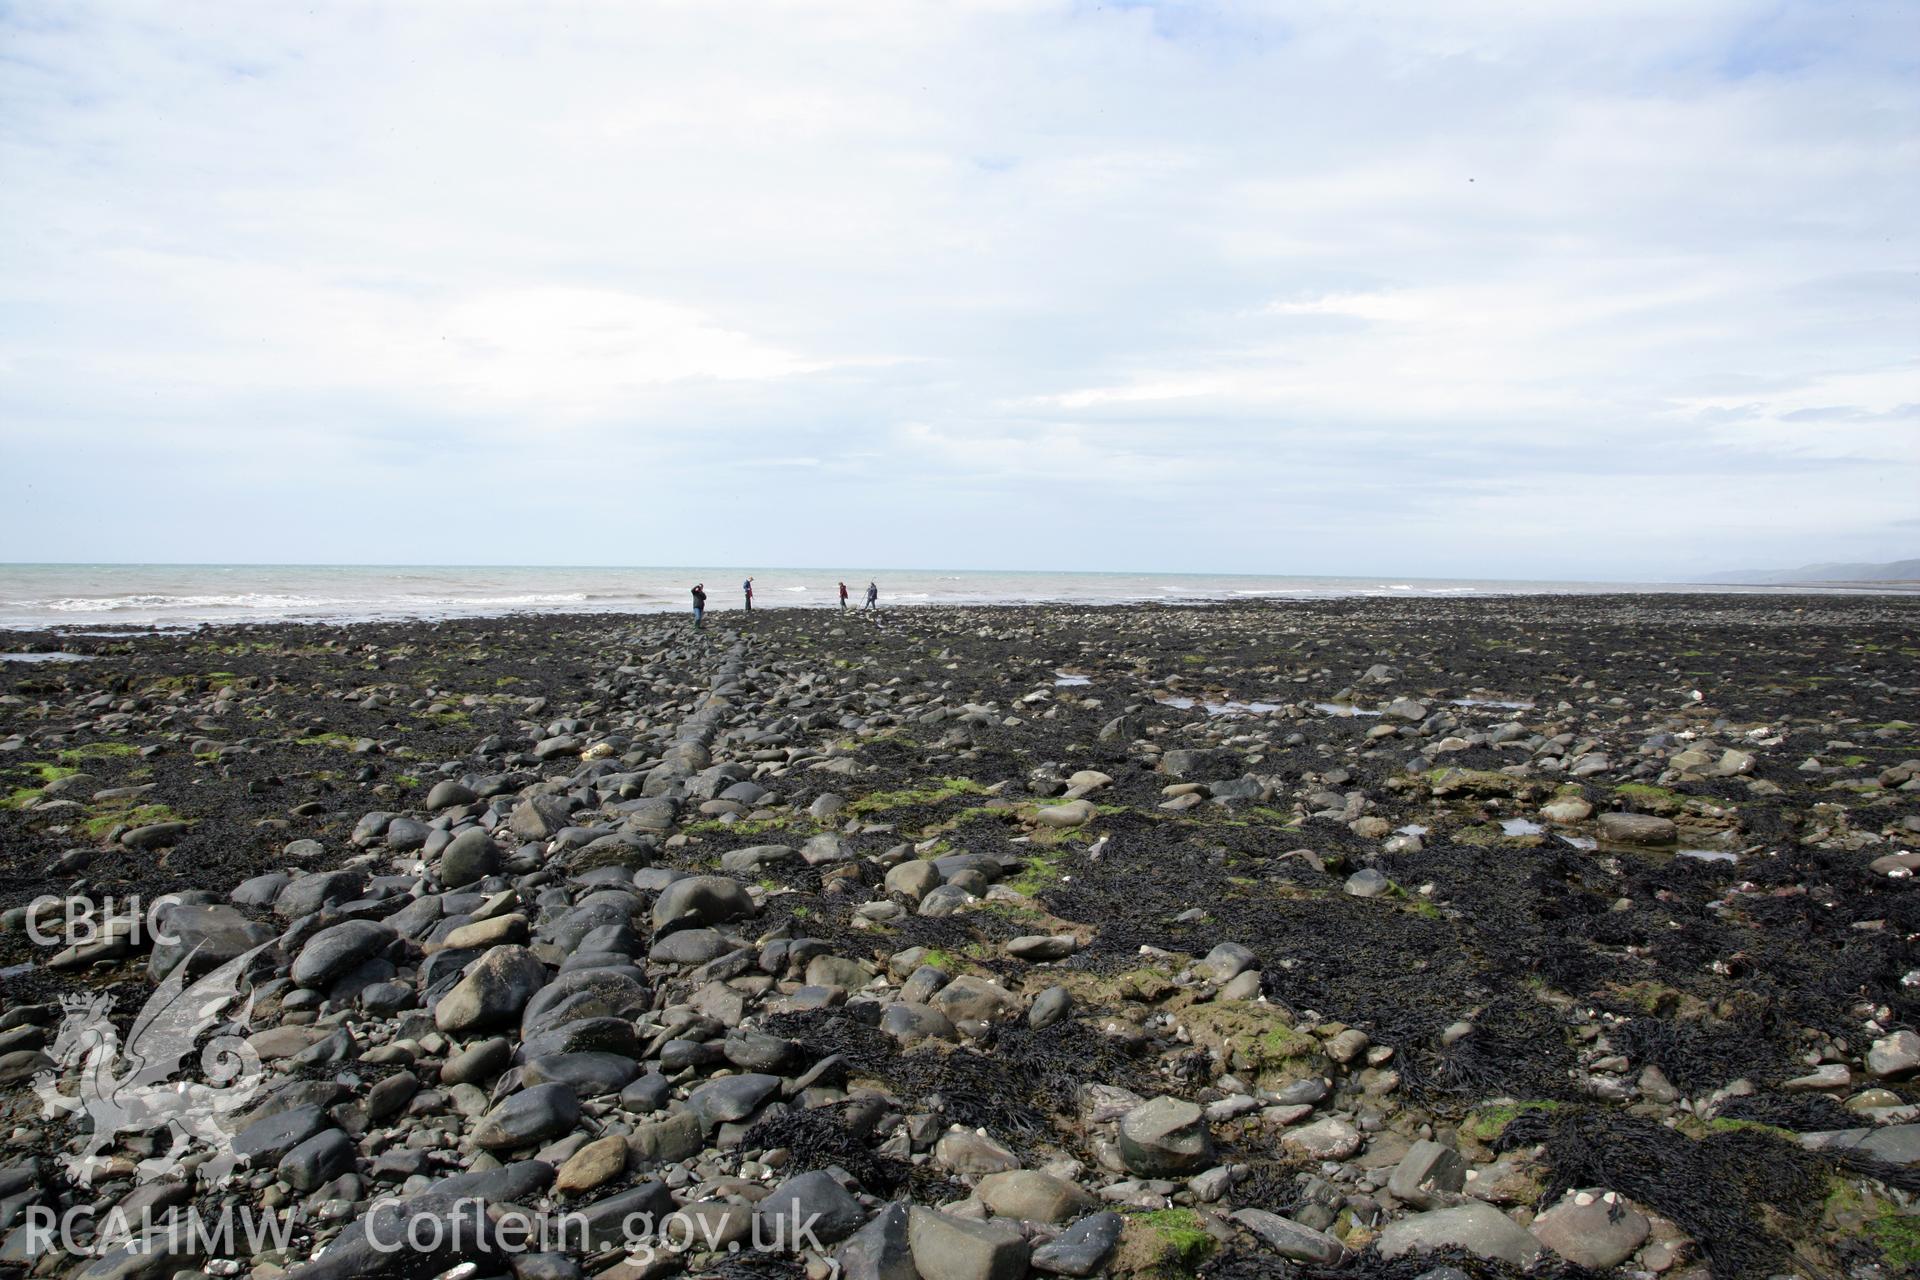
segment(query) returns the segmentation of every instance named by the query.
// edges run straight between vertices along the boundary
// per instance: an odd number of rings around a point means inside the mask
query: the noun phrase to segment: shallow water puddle
[[[1155,695],[1156,700],[1163,706],[1184,710],[1200,707],[1209,715],[1263,714],[1278,710],[1282,704],[1257,701],[1246,701],[1230,700],[1222,702],[1203,702],[1190,697],[1170,695]]]
[[[1377,710],[1369,710],[1345,704],[1326,702],[1313,703],[1316,709],[1327,715],[1338,717],[1380,717],[1383,713]]]
[[[1676,856],[1714,862],[1737,863],[1740,855],[1731,851],[1691,848],[1676,850]]]
[[[1664,853],[1703,861],[1733,864],[1740,860],[1740,855],[1733,851],[1703,848],[1682,848],[1669,851],[1657,848],[1617,845],[1602,845],[1592,837],[1556,833],[1560,839],[1573,847],[1588,851],[1635,854],[1644,856]]]
[[[41,663],[75,663],[95,660],[91,655],[87,655],[58,652],[29,652],[27,653],[0,653],[0,662]]]
[[[1431,828],[1424,824],[1410,823],[1395,829],[1395,834],[1419,837],[1427,835]]]
[[[1085,686],[1091,684],[1091,677],[1089,676],[1056,671],[1054,683],[1055,687],[1064,687]]]
[[[1500,824],[1504,834],[1511,836],[1537,835],[1544,833],[1544,827],[1536,821],[1522,817],[1501,819]]]
[[[1505,709],[1533,709],[1536,704],[1530,701],[1494,699],[1489,698],[1465,697],[1450,700],[1450,705],[1465,707],[1479,707]]]

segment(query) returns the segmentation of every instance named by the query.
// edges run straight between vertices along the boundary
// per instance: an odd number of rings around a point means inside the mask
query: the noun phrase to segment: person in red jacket
[[[841,581],[838,585],[839,604],[842,611],[846,611],[849,606],[849,588],[845,582]]]

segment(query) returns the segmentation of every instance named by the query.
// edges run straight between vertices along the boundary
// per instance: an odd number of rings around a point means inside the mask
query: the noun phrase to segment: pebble
[[[835,618],[841,638],[814,650],[774,614],[771,637],[629,619],[632,642],[568,657],[564,679],[523,666],[541,696],[445,674],[410,692],[411,655],[354,657],[320,707],[341,719],[326,788],[305,772],[268,784],[254,761],[299,761],[291,734],[334,732],[320,712],[222,719],[277,698],[266,683],[208,695],[122,691],[2,742],[51,760],[95,718],[151,715],[205,776],[238,773],[274,806],[258,818],[275,869],[172,908],[186,944],[70,940],[59,964],[201,974],[257,948],[254,1048],[307,1076],[231,1140],[261,1204],[308,1203],[325,1254],[208,1261],[207,1274],[378,1275],[350,1225],[372,1195],[478,1185],[497,1206],[563,1196],[612,1248],[623,1212],[643,1207],[729,1239],[809,1218],[848,1276],[896,1280],[1097,1274],[1140,1234],[1101,1204],[1191,1212],[1212,1236],[1310,1267],[1336,1267],[1375,1233],[1383,1259],[1453,1244],[1521,1266],[1546,1247],[1580,1267],[1670,1269],[1693,1247],[1602,1190],[1582,1190],[1529,1218],[1539,1183],[1516,1157],[1468,1167],[1445,1117],[1424,1112],[1389,1064],[1474,1063],[1511,1041],[1511,1018],[1476,993],[1472,960],[1456,995],[1424,1042],[1373,1044],[1370,977],[1329,982],[1315,935],[1263,928],[1240,895],[1368,940],[1392,924],[1469,940],[1489,906],[1461,883],[1460,844],[1493,833],[1488,857],[1526,850],[1609,913],[1568,916],[1568,938],[1661,939],[1677,920],[1709,935],[1752,894],[1849,913],[1842,863],[1818,882],[1682,860],[1651,881],[1640,868],[1699,836],[1751,866],[1794,850],[1739,829],[1741,805],[1792,791],[1807,820],[1792,838],[1900,879],[1920,868],[1912,822],[1874,818],[1831,779],[1914,791],[1920,768],[1845,765],[1863,742],[1904,741],[1850,724],[1780,759],[1781,732],[1693,699],[1678,712],[1568,666],[1527,708],[1462,706],[1422,661],[1347,662],[1332,631],[1281,645],[1251,692],[1231,659],[1170,663],[1123,629],[1110,659],[1085,646],[1044,656],[1092,681],[1008,697],[966,661],[931,657],[963,638],[929,612],[910,647]],[[1920,1133],[1892,1085],[1920,1074],[1920,1042],[1880,997],[1835,1012],[1863,1030],[1809,1037],[1785,1089],[1843,1096],[1859,1127],[1804,1138],[1920,1165]],[[978,1097],[998,1057],[1035,1049],[1140,1067],[1124,1078],[1082,1079],[1070,1160],[1045,1133],[1033,1169]],[[1590,993],[1569,1004],[1548,985],[1539,1017],[1564,1021],[1606,1106],[1670,1120],[1694,1105],[1616,1027],[1642,1011]],[[40,866],[102,878],[115,844],[175,858],[230,821],[211,809],[185,820],[54,840]],[[67,826],[82,805],[169,795],[163,754],[139,788],[108,759],[21,811],[26,822]],[[863,1149],[952,1176],[966,1194],[941,1206],[884,1203],[855,1177]],[[1261,1203],[1217,1152],[1273,1137],[1311,1168],[1291,1200]],[[47,1066],[62,1011],[0,1013],[0,1075],[20,1082]],[[1195,892],[1142,873],[1138,921],[1085,918],[1165,852],[1140,834],[1150,815],[1154,838],[1192,846]],[[427,705],[473,717],[473,731],[416,741],[395,727]],[[585,1275],[586,1256],[516,1259],[517,1280]],[[1728,949],[1703,984],[1736,982],[1765,956]],[[961,1089],[939,1086],[942,1056],[986,1066]],[[1038,644],[1023,622],[982,612],[968,625]],[[1223,1009],[1254,1030],[1235,1041],[1201,1034]],[[108,1159],[122,1177],[151,1144],[133,1134]],[[1817,746],[1816,774],[1797,782],[1792,763]],[[1304,698],[1383,716],[1334,717]],[[1201,640],[1225,613],[1193,613]],[[914,1073],[889,1079],[890,1045]],[[19,1191],[0,1165],[0,1207]],[[1706,989],[1669,974],[1682,999]]]

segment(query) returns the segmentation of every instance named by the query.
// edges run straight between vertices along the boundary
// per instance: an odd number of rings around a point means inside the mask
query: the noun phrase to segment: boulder
[[[458,780],[448,778],[436,782],[426,797],[425,806],[428,810],[436,812],[443,809],[475,803],[479,798],[474,791]]]
[[[1910,1030],[1901,1030],[1873,1041],[1866,1057],[1866,1067],[1871,1074],[1882,1079],[1904,1079],[1920,1071],[1920,1036]]]
[[[1598,820],[1600,839],[1615,844],[1642,846],[1656,846],[1674,843],[1677,838],[1677,827],[1671,819],[1642,814],[1621,812],[1602,813]]]
[[[1032,963],[1041,963],[1065,959],[1078,949],[1078,941],[1072,934],[1060,934],[1054,935],[1038,934],[1015,937],[1003,945],[1006,955]]]
[[[1030,1262],[1035,1270],[1045,1273],[1079,1278],[1093,1275],[1101,1270],[1120,1242],[1124,1221],[1120,1214],[1105,1210],[1081,1219],[1048,1243],[1033,1251]]]
[[[1346,893],[1351,896],[1369,898],[1386,893],[1391,887],[1391,882],[1385,874],[1374,868],[1363,868],[1349,876],[1343,886]]]
[[[755,909],[752,898],[738,881],[722,876],[690,876],[667,885],[655,900],[652,910],[652,919],[655,930],[686,928],[719,924],[751,915]]]
[[[1010,1016],[1020,1010],[1020,1001],[1014,994],[987,978],[969,974],[955,978],[944,986],[932,997],[930,1004],[953,1022],[968,1021],[987,1022],[999,1017]]]
[[[563,1163],[557,1172],[554,1185],[555,1190],[563,1194],[575,1194],[595,1189],[624,1174],[629,1156],[629,1149],[625,1136],[614,1134],[598,1139],[583,1146]]]
[[[1649,1219],[1611,1191],[1582,1191],[1570,1192],[1535,1220],[1532,1230],[1535,1237],[1569,1262],[1593,1271],[1607,1271],[1628,1259],[1648,1237],[1651,1227]]]
[[[780,1077],[757,1073],[744,1073],[711,1079],[694,1089],[688,1096],[687,1107],[698,1119],[705,1130],[710,1132],[721,1124],[739,1121],[751,1115],[769,1098],[777,1094],[781,1082]]]
[[[893,1002],[886,1007],[880,1023],[880,1030],[890,1036],[904,1049],[929,1039],[951,1042],[959,1039],[957,1030],[945,1014],[930,1005],[914,1003],[902,1000]]]
[[[1224,983],[1236,977],[1243,972],[1258,966],[1258,958],[1251,950],[1237,943],[1224,942],[1213,946],[1201,963],[1215,983]]]
[[[1034,819],[1042,825],[1057,828],[1068,828],[1082,825],[1097,816],[1098,810],[1090,803],[1084,800],[1075,800],[1065,804],[1039,809]]]
[[[330,1180],[354,1169],[356,1151],[352,1139],[339,1128],[327,1128],[307,1139],[287,1152],[278,1163],[276,1175],[298,1192],[305,1193],[314,1190]]]
[[[472,963],[457,984],[442,997],[434,1008],[435,1025],[442,1031],[457,1035],[509,1027],[518,1022],[526,1005],[547,982],[547,970],[534,953],[524,946],[506,945],[493,948]]]
[[[326,1111],[321,1105],[303,1105],[290,1108],[254,1121],[239,1131],[231,1141],[231,1152],[245,1165],[255,1167],[275,1165],[290,1151],[332,1125]]]
[[[829,832],[812,837],[803,844],[799,852],[802,859],[809,865],[824,865],[852,860],[853,852],[837,834]]]
[[[191,824],[183,821],[165,821],[132,828],[121,835],[120,843],[128,849],[145,852],[167,847],[177,843],[191,828]]]
[[[909,1240],[913,1263],[923,1280],[1021,1280],[1028,1270],[1030,1251],[1028,1243],[1017,1227],[1006,1221],[973,1221],[916,1205],[909,1210]]]
[[[901,894],[917,901],[942,882],[941,874],[933,862],[919,859],[908,859],[889,869],[885,877],[884,886],[887,892]]]
[[[1318,1121],[1287,1132],[1282,1136],[1282,1145],[1290,1150],[1307,1155],[1317,1160],[1343,1160],[1355,1153],[1365,1141],[1360,1131],[1348,1122],[1337,1117],[1327,1117]]]
[[[482,1117],[473,1130],[472,1138],[475,1144],[485,1150],[500,1150],[527,1147],[561,1136],[571,1131],[580,1118],[579,1101],[573,1090],[562,1084],[552,1083],[535,1086],[512,1095]]]
[[[796,856],[796,851],[790,847],[779,845],[760,845],[727,851],[721,855],[721,868],[726,871],[745,874],[757,872],[760,868],[790,861]]]
[[[1457,1151],[1443,1144],[1421,1139],[1413,1144],[1399,1162],[1389,1180],[1388,1190],[1396,1198],[1416,1208],[1442,1207],[1453,1202],[1464,1189],[1466,1163]]]
[[[1285,1258],[1325,1266],[1338,1265],[1346,1255],[1347,1249],[1339,1240],[1325,1233],[1266,1210],[1249,1207],[1234,1211],[1230,1216],[1259,1239],[1270,1249]]]
[[[556,1054],[530,1059],[522,1068],[522,1081],[528,1085],[556,1082],[568,1085],[582,1098],[595,1098],[618,1093],[630,1083],[638,1073],[638,1064],[631,1057],[620,1054],[588,1051]]]
[[[702,1150],[704,1142],[700,1117],[690,1110],[675,1112],[661,1120],[637,1122],[626,1140],[635,1160],[645,1163],[666,1163],[685,1159]]]
[[[1558,797],[1540,807],[1540,816],[1548,822],[1558,825],[1573,825],[1584,821],[1590,817],[1593,811],[1591,804],[1579,795],[1567,795]]]
[[[921,1280],[913,1264],[909,1232],[909,1205],[896,1201],[883,1206],[869,1221],[844,1243],[835,1255],[842,1280]]]
[[[405,816],[396,816],[389,823],[384,834],[384,841],[388,849],[397,852],[409,852],[423,848],[434,833],[433,829],[423,822]]]
[[[1029,1010],[1028,1023],[1032,1029],[1039,1030],[1061,1021],[1072,1013],[1074,1005],[1071,993],[1065,986],[1052,986],[1035,997]]]
[[[157,983],[183,961],[189,961],[188,978],[198,977],[272,939],[273,931],[248,919],[232,906],[212,904],[178,904],[158,915],[153,949],[149,958],[149,977]]]
[[[295,919],[317,912],[325,906],[348,901],[360,896],[366,885],[365,873],[355,870],[341,870],[300,875],[289,881],[276,897],[273,906],[275,913],[286,919]]]
[[[439,871],[440,882],[451,888],[467,885],[496,873],[502,865],[500,850],[488,832],[476,827],[456,834],[441,853]]]
[[[995,1215],[1042,1223],[1062,1223],[1095,1207],[1093,1197],[1075,1183],[1041,1171],[1019,1169],[990,1174],[981,1178],[976,1188],[976,1195]]]
[[[1121,1118],[1118,1127],[1118,1149],[1128,1171],[1142,1176],[1155,1177],[1188,1175],[1209,1166],[1213,1158],[1213,1148],[1204,1112],[1197,1104],[1164,1095],[1137,1106]]]
[[[551,796],[537,796],[525,800],[511,812],[507,826],[512,833],[528,840],[543,840],[551,837],[566,825],[570,809],[565,800]]]
[[[393,941],[396,935],[389,926],[375,921],[351,920],[321,930],[309,939],[294,962],[289,974],[296,985],[311,989],[327,988]]]
[[[949,1172],[974,1175],[987,1175],[1019,1168],[1020,1162],[1012,1152],[985,1134],[962,1128],[955,1128],[942,1135],[935,1143],[933,1154],[935,1164]]]
[[[1380,1257],[1389,1260],[1405,1255],[1429,1252],[1448,1247],[1459,1247],[1480,1257],[1502,1261],[1517,1267],[1526,1267],[1546,1252],[1538,1240],[1492,1205],[1473,1200],[1467,1204],[1415,1214],[1389,1223],[1381,1232],[1375,1244]]]
[[[828,1172],[819,1170],[797,1175],[778,1186],[759,1203],[755,1211],[762,1224],[758,1238],[769,1244],[776,1242],[791,1252],[821,1244],[832,1245],[852,1235],[865,1220],[865,1212],[857,1200]]]

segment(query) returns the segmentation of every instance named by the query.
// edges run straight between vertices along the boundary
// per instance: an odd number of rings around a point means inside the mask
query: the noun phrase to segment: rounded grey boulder
[[[433,786],[426,799],[426,808],[436,812],[442,809],[474,803],[479,797],[467,786],[455,779],[443,779]]]
[[[777,1240],[790,1247],[813,1243],[800,1233],[809,1232],[819,1243],[832,1244],[849,1236],[861,1226],[866,1216],[858,1201],[827,1171],[819,1170],[796,1176],[777,1187],[759,1204],[756,1211],[763,1224],[764,1239]]]
[[[467,885],[495,873],[501,866],[500,851],[490,835],[483,829],[473,827],[456,834],[441,854],[439,873],[441,882],[450,888]]]
[[[546,968],[528,948],[516,945],[496,946],[474,961],[460,981],[441,998],[434,1010],[436,1026],[445,1033],[462,1034],[514,1025],[529,1000],[547,983]]]
[[[559,1083],[548,1083],[532,1087],[511,1096],[484,1116],[473,1131],[475,1145],[487,1150],[500,1150],[524,1147],[568,1133],[580,1119],[580,1108],[577,1096],[570,1086]]]
[[[320,930],[305,945],[293,964],[290,975],[295,984],[304,988],[324,990],[394,939],[394,931],[386,925],[372,921],[352,920]]]
[[[751,915],[754,909],[752,898],[738,881],[723,876],[693,876],[673,882],[663,889],[653,904],[652,921],[655,929],[696,927],[722,923]]]

